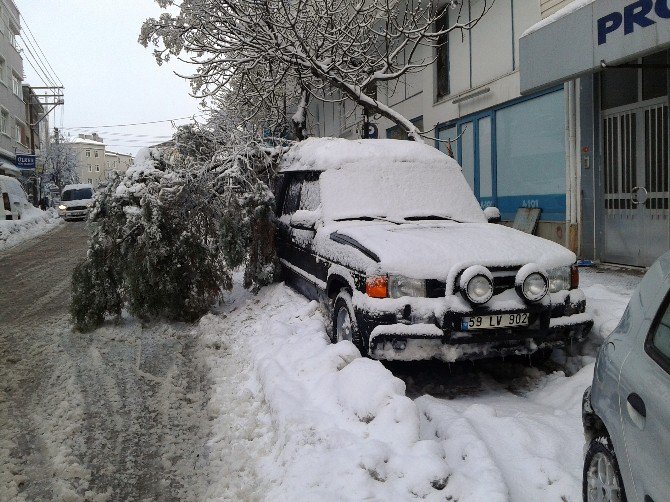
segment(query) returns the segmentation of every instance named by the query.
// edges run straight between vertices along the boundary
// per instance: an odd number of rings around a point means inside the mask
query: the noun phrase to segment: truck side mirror
[[[495,207],[491,206],[484,209],[484,214],[486,217],[488,222],[496,224],[501,222],[501,217],[499,209]]]

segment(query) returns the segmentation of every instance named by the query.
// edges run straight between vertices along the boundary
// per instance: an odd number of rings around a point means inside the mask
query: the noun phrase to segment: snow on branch
[[[435,61],[437,48],[445,44],[449,32],[470,30],[488,13],[495,0],[482,0],[481,13],[464,22],[457,15],[454,23],[447,23],[449,9],[462,7],[463,0],[318,0],[181,0],[176,14],[165,12],[157,19],[149,19],[143,25],[139,40],[144,46],[154,45],[154,55],[159,63],[177,57],[195,66],[195,73],[189,76],[195,96],[216,99],[219,104],[239,116],[246,127],[250,124],[275,131],[287,127],[287,116],[291,116],[292,127],[299,139],[303,137],[308,98],[323,95],[313,90],[328,88],[335,90],[372,113],[380,114],[402,127],[412,139],[418,139],[422,133],[406,118],[392,108],[380,102],[373,91],[380,84],[396,81],[408,74],[419,72]],[[177,5],[167,0],[157,0],[160,6]]]

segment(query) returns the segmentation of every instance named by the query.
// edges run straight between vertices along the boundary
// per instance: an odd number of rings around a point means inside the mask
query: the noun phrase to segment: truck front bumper
[[[451,362],[501,356],[531,354],[539,349],[562,347],[573,341],[581,341],[587,336],[594,324],[590,314],[585,313],[585,301],[582,291],[576,290],[554,298],[555,304],[528,307],[531,313],[528,327],[461,330],[461,318],[473,315],[482,315],[482,312],[447,312],[439,323],[434,319],[423,322],[412,322],[396,314],[375,312],[357,311],[357,320],[363,336],[368,339],[367,350],[369,357],[381,360],[409,361],[435,359]],[[510,315],[518,310],[502,312]],[[496,312],[485,312],[489,315]]]

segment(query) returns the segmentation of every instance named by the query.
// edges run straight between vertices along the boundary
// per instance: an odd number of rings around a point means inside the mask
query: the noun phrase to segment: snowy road
[[[200,500],[198,484],[203,476],[205,432],[206,373],[194,352],[193,328],[174,325],[144,326],[129,320],[118,326],[109,325],[87,335],[72,332],[67,311],[71,270],[86,251],[86,231],[83,223],[61,225],[44,238],[32,240],[0,255],[0,281],[3,291],[0,301],[0,501],[103,500]]]

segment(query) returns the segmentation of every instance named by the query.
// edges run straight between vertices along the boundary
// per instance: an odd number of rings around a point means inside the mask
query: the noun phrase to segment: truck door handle
[[[627,400],[630,405],[641,417],[646,418],[646,407],[644,402],[640,396],[636,393],[632,393],[628,396]]]

